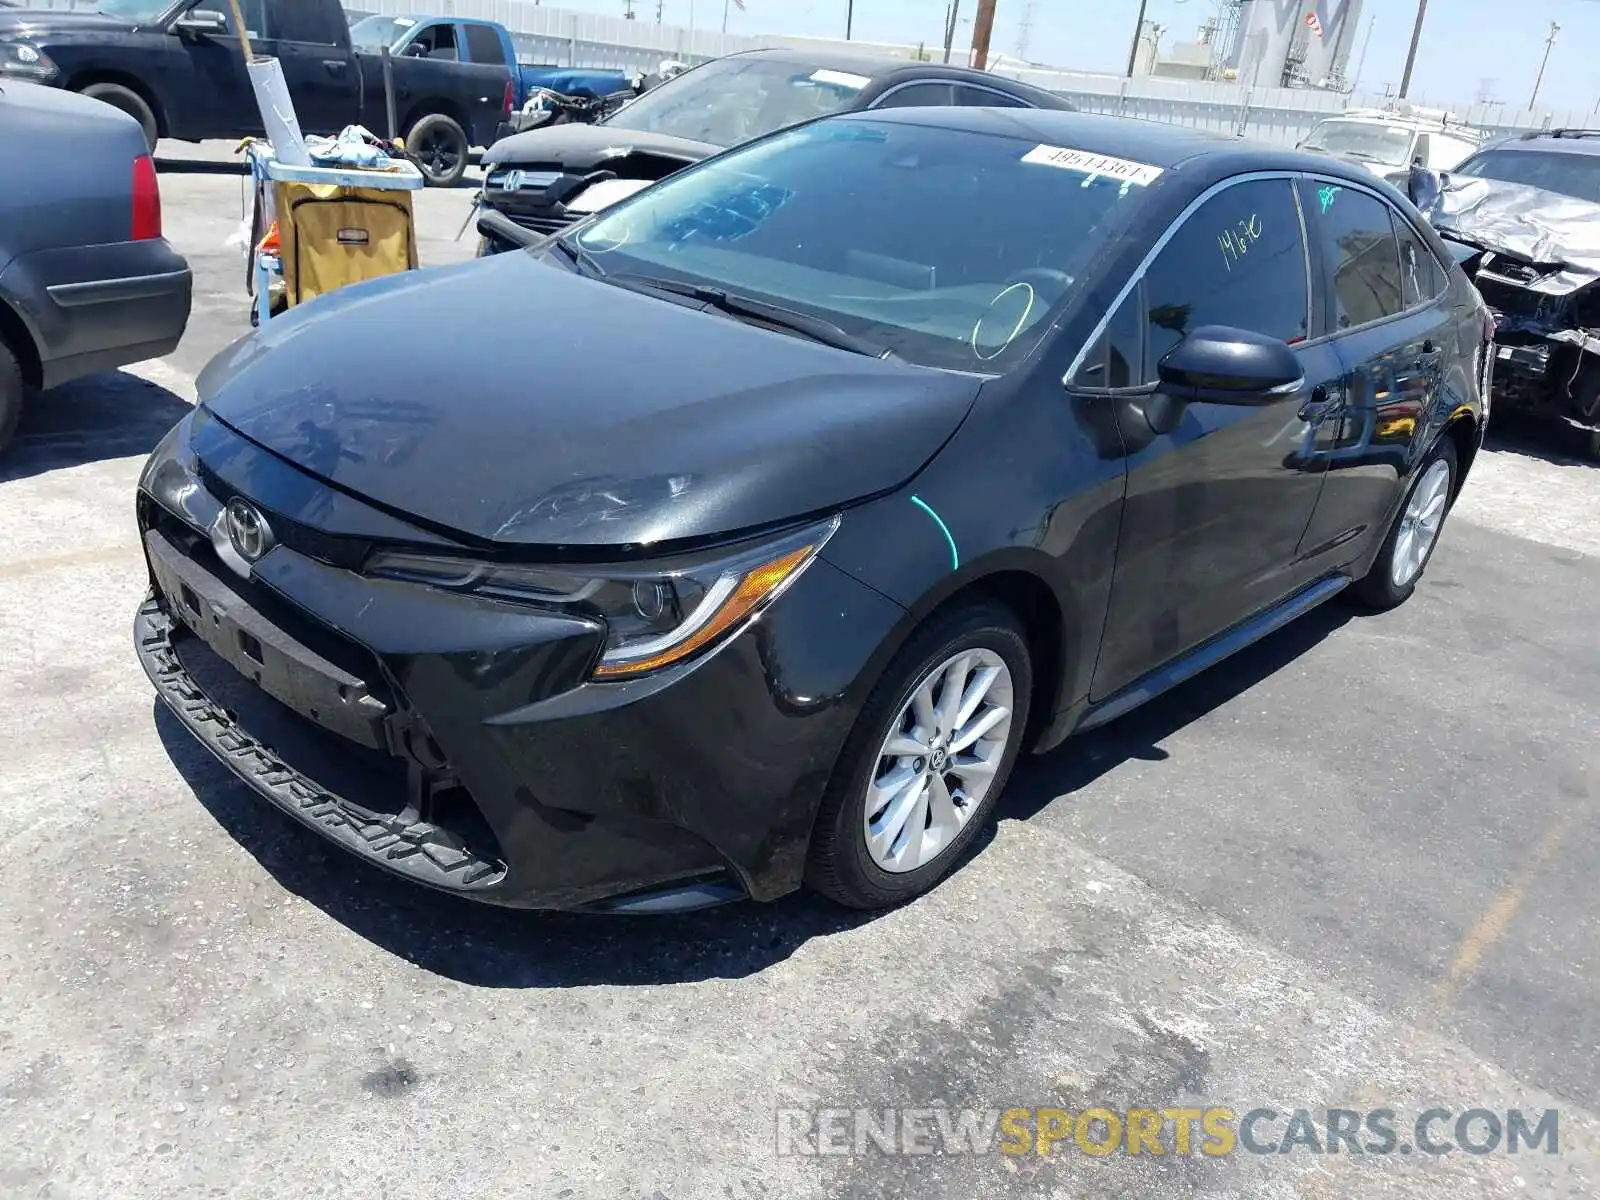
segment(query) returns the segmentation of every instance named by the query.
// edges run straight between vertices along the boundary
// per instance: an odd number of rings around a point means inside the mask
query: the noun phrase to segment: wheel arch
[[[953,572],[912,605],[858,682],[862,698],[869,694],[900,649],[927,623],[955,607],[988,601],[999,603],[1011,611],[1021,622],[1032,658],[1033,674],[1029,720],[1023,743],[1024,752],[1048,729],[1058,708],[1065,702],[1061,694],[1065,681],[1074,676],[1072,655],[1083,651],[1083,642],[1071,638],[1068,630],[1081,627],[1075,601],[1050,582],[1050,566],[1055,561],[1036,549],[1007,551]]]
[[[473,132],[470,120],[461,106],[454,101],[444,97],[430,97],[415,102],[406,112],[399,125],[405,137],[409,138],[414,127],[426,117],[435,115],[448,117],[462,129],[470,151]]]
[[[79,71],[71,77],[65,85],[66,90],[79,93],[91,85],[101,83],[120,86],[137,95],[149,108],[156,122],[158,137],[170,137],[170,128],[165,110],[152,90],[137,77],[112,68],[88,68]]]
[[[1458,495],[1469,472],[1481,441],[1481,426],[1478,416],[1469,410],[1462,410],[1453,415],[1447,422],[1439,437],[1452,439],[1456,452],[1457,468],[1453,492]]]
[[[22,370],[24,382],[27,386],[38,388],[42,386],[42,363],[38,346],[30,329],[23,319],[4,298],[0,296],[0,340],[16,358]]]

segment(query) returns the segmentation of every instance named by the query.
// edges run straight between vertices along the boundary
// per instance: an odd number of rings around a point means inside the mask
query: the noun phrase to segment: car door
[[[468,131],[476,144],[493,141],[493,131],[505,114],[505,92],[515,65],[507,61],[505,46],[497,29],[484,24],[466,23],[463,28],[468,66],[463,68],[465,78],[470,79],[471,85],[466,92],[471,108],[473,129]]]
[[[1342,366],[1327,340],[1315,336],[1321,316],[1311,282],[1303,218],[1292,178],[1284,174],[1254,174],[1219,183],[1195,203],[1165,233],[1111,319],[1140,333],[1132,390],[1109,400],[1127,453],[1127,492],[1113,578],[1110,609],[1091,694],[1096,701],[1289,595],[1311,580],[1296,551],[1317,504],[1323,475],[1313,449],[1320,429],[1339,415]],[[1254,398],[1252,404],[1173,403],[1158,382],[1158,364],[1189,332],[1206,325],[1228,326],[1283,340],[1294,349],[1305,374],[1298,390]]]
[[[258,106],[245,68],[241,42],[229,0],[200,0],[187,10],[218,13],[226,23],[226,32],[186,38],[182,40],[191,84],[176,93],[187,110],[172,124],[196,137],[236,137],[242,120],[247,131],[263,132]],[[276,46],[268,21],[266,0],[239,0],[253,54],[275,56]]]
[[[1327,471],[1324,493],[1302,541],[1301,554],[1310,561],[1350,559],[1366,542],[1365,535],[1387,521],[1420,435],[1427,428],[1426,410],[1439,399],[1446,353],[1456,342],[1455,324],[1462,316],[1451,309],[1447,299],[1448,273],[1407,216],[1376,192],[1340,179],[1309,177],[1301,181],[1303,207],[1307,210],[1314,255],[1324,263],[1325,301],[1342,370],[1346,407],[1337,426],[1324,427],[1317,452]]]
[[[281,0],[272,12],[279,59],[303,133],[334,134],[358,119],[360,112],[360,80],[348,42],[347,28],[338,24],[343,12],[333,6],[300,3],[295,0]]]

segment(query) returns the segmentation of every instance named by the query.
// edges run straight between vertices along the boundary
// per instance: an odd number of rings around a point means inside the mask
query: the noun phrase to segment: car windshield
[[[1405,165],[1413,134],[1410,129],[1367,122],[1343,120],[1330,120],[1319,123],[1303,143],[1304,148],[1392,165]]]
[[[809,119],[839,111],[849,106],[870,80],[864,75],[760,57],[731,56],[706,63],[645,93],[604,122],[607,127],[674,136],[725,148]]]
[[[1452,173],[1464,176],[1484,178],[1525,185],[1600,204],[1600,155],[1566,153],[1538,150],[1502,149],[1486,151],[1468,160]]]
[[[949,369],[997,374],[1018,362],[1044,337],[1060,310],[1078,296],[1091,263],[1125,226],[1157,168],[1021,139],[908,123],[846,117],[811,123],[688,169],[617,205],[568,236],[606,274],[650,277],[717,289],[798,312],[917,363]]]
[[[138,24],[153,22],[172,6],[172,0],[98,0],[94,9],[101,14],[113,16]]]
[[[379,52],[385,47],[393,47],[396,41],[417,24],[414,19],[403,17],[375,16],[364,17],[350,26],[351,45],[358,50]]]

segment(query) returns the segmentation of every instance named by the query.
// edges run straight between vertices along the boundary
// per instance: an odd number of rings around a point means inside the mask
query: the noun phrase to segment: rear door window
[[[281,40],[318,45],[339,46],[348,35],[342,19],[343,13],[332,6],[289,3],[274,9],[277,27],[274,34]]]
[[[1391,216],[1399,243],[1402,297],[1405,308],[1409,310],[1432,301],[1446,289],[1447,276],[1432,251],[1404,217],[1391,210]]]
[[[986,88],[957,84],[953,88],[955,103],[960,106],[1014,108],[1031,107],[1016,97]]]
[[[1332,285],[1332,307],[1334,331],[1342,331],[1398,314],[1406,308],[1398,244],[1388,205],[1369,193],[1328,180],[1305,180],[1306,199]]]
[[[475,63],[494,65],[507,65],[502,41],[493,29],[483,25],[469,24],[464,27],[469,59]]]
[[[1234,184],[1207,200],[1177,228],[1145,273],[1145,287],[1148,349],[1145,358],[1144,380],[1154,379],[1154,365],[1195,328],[1207,325],[1228,326],[1299,344],[1309,332],[1309,291],[1306,252],[1295,195],[1288,179],[1265,179]]]
[[[899,87],[886,94],[872,107],[891,108],[930,106],[951,106],[954,102],[953,89],[949,83],[929,81]]]

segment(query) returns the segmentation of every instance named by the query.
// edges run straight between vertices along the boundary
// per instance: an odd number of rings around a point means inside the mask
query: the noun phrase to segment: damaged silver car
[[[1457,170],[1438,177],[1425,203],[1419,205],[1455,254],[1493,312],[1497,323],[1493,402],[1501,412],[1517,412],[1558,422],[1576,431],[1586,455],[1600,460],[1600,130],[1555,130],[1534,132],[1494,143],[1464,161]]]

